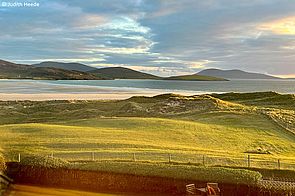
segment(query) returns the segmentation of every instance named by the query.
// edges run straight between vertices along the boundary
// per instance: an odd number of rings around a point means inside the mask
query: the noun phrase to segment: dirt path
[[[4,196],[41,196],[39,195],[46,196],[82,196],[80,195],[87,196],[124,196],[122,195],[116,194],[112,194],[96,193],[80,191],[64,189],[50,188],[36,186],[22,185],[12,185],[10,189],[6,195]]]

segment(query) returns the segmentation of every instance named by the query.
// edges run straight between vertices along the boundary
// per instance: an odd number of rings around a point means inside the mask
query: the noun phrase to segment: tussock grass
[[[255,106],[271,108],[285,109],[289,109],[294,110],[295,108],[295,95],[289,94],[281,94],[274,92],[257,92],[253,93],[235,93],[215,94],[211,95],[222,100],[234,102],[250,106]]]

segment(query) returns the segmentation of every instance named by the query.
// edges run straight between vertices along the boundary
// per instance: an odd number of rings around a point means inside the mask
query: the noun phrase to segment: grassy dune
[[[295,141],[283,132],[277,131],[276,125],[268,124],[265,119],[260,120],[260,125],[266,125],[261,128],[255,128],[255,124],[249,125],[244,121],[245,125],[227,126],[228,122],[221,123],[217,121],[213,124],[203,123],[181,120],[153,118],[118,117],[120,118],[100,118],[81,120],[75,120],[66,122],[50,124],[40,123],[33,123],[5,125],[0,126],[1,134],[1,142],[6,149],[19,152],[34,153],[55,153],[67,151],[102,151],[131,152],[142,151],[179,153],[193,155],[195,153],[216,154],[220,155],[225,154],[242,154],[247,151],[254,151],[259,148],[269,151],[272,156],[286,157],[294,155],[295,149]],[[207,121],[206,117],[200,120]],[[254,120],[250,118],[248,123]],[[235,120],[230,119],[231,123]]]
[[[195,162],[198,154],[204,154],[214,156],[228,157],[228,159],[221,160],[220,164],[232,163],[236,157],[241,158],[241,163],[246,162],[242,159],[247,153],[256,154],[263,159],[273,158],[275,161],[279,158],[287,162],[294,162],[295,153],[295,137],[290,126],[284,126],[295,118],[293,105],[294,100],[288,95],[281,95],[273,93],[256,94],[242,94],[204,95],[187,97],[176,95],[162,95],[151,98],[137,97],[121,101],[62,101],[32,102],[28,101],[20,102],[0,102],[1,112],[0,129],[1,133],[0,142],[6,152],[20,153],[52,154],[51,153],[63,155],[67,158],[78,158],[84,156],[91,157],[91,152],[95,152],[110,158],[122,158],[119,154],[126,153],[124,159],[132,159],[132,153],[138,153],[136,159],[159,160],[167,160],[167,154],[171,153],[174,161],[185,162]],[[259,100],[266,96],[273,100],[273,107]],[[65,153],[75,153],[80,155],[72,157]],[[279,102],[283,102],[282,109],[278,109]],[[109,157],[105,153],[111,153]],[[206,161],[210,161],[209,157]]]

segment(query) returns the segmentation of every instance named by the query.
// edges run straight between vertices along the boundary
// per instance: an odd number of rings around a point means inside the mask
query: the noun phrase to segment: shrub
[[[241,169],[234,169],[219,167],[206,167],[202,166],[182,165],[175,165],[160,163],[162,164],[157,163],[121,162],[115,162],[103,161],[105,162],[100,162],[85,164],[78,166],[78,169],[87,170],[91,170],[109,172],[128,174],[147,176],[162,177],[187,180],[192,180],[206,182],[214,182],[221,183],[238,184],[255,185],[262,179],[262,175],[258,172]]]
[[[0,154],[0,171],[4,171],[6,168],[5,161],[4,157]]]
[[[68,168],[70,167],[70,163],[64,160],[58,158],[54,158],[46,156],[41,156],[29,155],[31,156],[27,156],[23,157],[20,163],[20,164],[25,165],[40,167],[53,168]]]

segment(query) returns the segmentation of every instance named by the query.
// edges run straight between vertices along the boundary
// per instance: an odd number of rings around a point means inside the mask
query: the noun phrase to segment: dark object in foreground
[[[186,185],[186,191],[187,195],[191,195],[206,196],[220,196],[221,194],[221,192],[218,186],[218,183],[207,183],[206,187],[204,188],[196,188],[195,184],[190,184]]]
[[[8,175],[13,178],[14,182],[20,184],[27,184],[51,187],[56,187],[61,188],[95,192],[116,192],[148,194],[161,195],[161,194],[180,195],[182,196],[186,194],[185,186],[190,183],[196,184],[199,187],[205,187],[206,183],[198,181],[172,178],[126,174],[109,172],[95,171],[61,168],[48,168],[37,166],[20,165],[19,163],[14,162],[12,163],[8,163]],[[219,183],[218,185],[222,191],[222,195],[245,196],[257,196],[259,191],[257,187],[239,184],[233,184]]]
[[[0,171],[0,194],[1,196],[3,192],[8,188],[9,184],[13,182],[13,180],[2,173]]]

